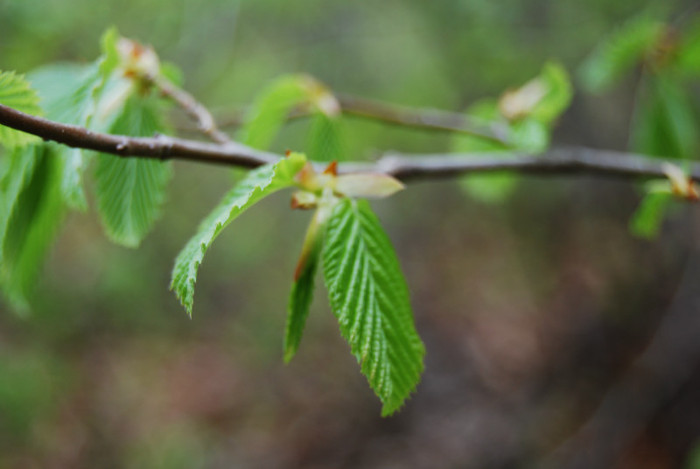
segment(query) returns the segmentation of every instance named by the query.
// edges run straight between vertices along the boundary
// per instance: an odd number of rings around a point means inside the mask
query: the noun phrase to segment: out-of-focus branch
[[[213,116],[207,108],[186,91],[176,86],[168,80],[158,76],[145,76],[144,78],[150,82],[158,88],[164,96],[172,100],[188,115],[198,124],[198,130],[215,142],[222,144],[230,143],[231,139],[217,127],[216,122]]]
[[[440,179],[459,176],[470,173],[511,172],[550,175],[573,174],[586,174],[627,179],[665,178],[668,165],[675,161],[627,153],[578,147],[553,149],[541,155],[515,154],[507,156],[490,154],[434,154],[414,155],[388,154],[374,163],[344,162],[339,168],[341,172],[372,172],[388,174],[404,181]],[[162,136],[147,138],[138,138],[94,132],[81,127],[63,124],[27,114],[0,104],[0,124],[18,130],[73,147],[93,150],[125,157],[153,158],[162,160],[175,159],[213,163],[246,168],[253,168],[276,161],[283,156],[257,150],[235,142],[215,144]],[[695,164],[690,167],[690,178],[700,182],[700,165]]]
[[[342,95],[337,97],[343,113],[369,119],[376,120],[402,126],[407,126],[432,130],[467,134],[498,143],[507,144],[508,140],[508,133],[506,127],[493,124],[484,123],[474,120],[463,114],[431,109],[420,109],[396,105],[349,95]]]
[[[384,122],[389,124],[435,131],[458,133],[475,136],[485,140],[502,144],[508,144],[508,131],[506,127],[497,124],[480,122],[463,114],[432,109],[415,108],[387,103],[349,95],[340,95],[336,97],[342,112],[347,115]],[[243,125],[245,121],[245,110],[243,109],[228,114],[219,119],[223,128]],[[293,110],[288,117],[291,120],[309,116],[308,111],[300,110]]]

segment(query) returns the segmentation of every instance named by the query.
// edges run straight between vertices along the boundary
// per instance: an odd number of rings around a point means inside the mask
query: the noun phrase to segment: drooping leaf
[[[36,93],[31,87],[28,81],[22,75],[18,75],[13,72],[4,72],[0,69],[0,104],[7,106],[19,111],[34,115],[42,115],[42,110],[39,104],[39,99]],[[21,146],[30,143],[39,141],[38,137],[0,125],[0,143],[7,148],[11,148],[15,146]]]
[[[485,203],[495,204],[502,202],[513,193],[517,184],[518,180],[517,176],[509,173],[495,173],[497,174],[470,175],[459,180],[460,186],[470,195]]]
[[[653,239],[658,235],[666,210],[673,201],[673,195],[669,192],[650,192],[645,195],[630,221],[629,227],[632,233],[639,237],[647,239]]]
[[[0,215],[0,279],[3,290],[10,301],[20,311],[26,310],[45,255],[59,228],[64,214],[62,199],[60,195],[60,160],[54,155],[49,154],[52,150],[49,145],[37,144],[15,149],[8,157],[8,165],[0,183],[0,193],[2,197]]]
[[[110,28],[103,35],[101,41],[102,55],[90,65],[68,64],[56,64],[42,67],[32,72],[28,78],[39,94],[43,106],[49,119],[86,128],[93,128],[92,122],[105,87],[119,63],[119,54],[117,49],[118,33],[115,28]],[[88,207],[83,187],[83,174],[87,165],[88,156],[85,150],[61,146],[55,149],[63,161],[63,172],[61,180],[61,188],[63,196],[68,205],[82,211]],[[129,81],[119,78],[122,90]],[[118,106],[114,106],[106,112],[118,112]],[[104,125],[98,130],[109,131],[109,127]]]
[[[263,198],[279,190],[293,185],[296,173],[304,166],[306,159],[304,155],[293,153],[288,157],[273,164],[264,166],[252,171],[231,190],[227,193],[219,204],[201,223],[196,234],[189,241],[177,257],[172,274],[171,288],[191,316],[195,284],[198,269],[208,248],[223,229],[234,219],[244,211]]]
[[[260,93],[249,112],[246,121],[240,132],[238,140],[249,146],[260,149],[268,149],[292,110],[310,102],[310,90],[314,80],[304,75],[291,75],[279,78]]]
[[[643,61],[647,53],[652,49],[663,33],[664,25],[646,15],[643,15],[632,19],[623,25],[609,37],[604,40],[582,65],[579,76],[583,85],[591,92],[602,92],[611,86],[624,74]]]
[[[284,346],[284,359],[287,363],[292,359],[298,349],[313,298],[315,283],[315,277],[322,247],[325,227],[323,216],[323,208],[316,211],[307,231],[299,260],[296,268],[288,305],[288,313],[285,331]]]
[[[128,247],[136,247],[150,229],[160,213],[161,206],[165,199],[165,189],[173,171],[170,163],[151,159],[131,158],[121,158],[113,155],[99,154],[97,160],[95,175],[97,206],[107,234],[113,241]],[[110,133],[134,136],[152,136],[163,129],[159,104],[155,97],[142,97],[135,95],[129,98],[110,126]]]
[[[698,129],[698,118],[692,106],[692,100],[680,83],[658,76],[647,79],[633,123],[632,134],[632,145],[635,150],[647,154],[667,157],[690,158],[695,157],[700,148],[700,129]]]
[[[28,78],[39,93],[48,118],[60,122],[88,128],[91,123],[104,82],[104,78],[100,70],[100,60],[88,66],[69,64],[61,64],[45,66],[31,73]],[[64,162],[61,186],[63,195],[69,206],[82,210],[88,208],[83,187],[83,175],[86,165],[86,155],[84,150],[61,146],[56,149]]]
[[[417,385],[423,370],[424,347],[415,329],[407,287],[391,244],[367,202],[344,199],[336,205],[328,222],[322,255],[324,275],[332,309],[338,319],[342,336],[349,342],[351,351],[361,365],[361,371],[367,378],[371,387],[383,402],[382,415],[389,415],[398,410]]]

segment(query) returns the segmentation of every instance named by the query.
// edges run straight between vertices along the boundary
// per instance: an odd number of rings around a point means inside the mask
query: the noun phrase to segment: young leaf
[[[533,119],[544,125],[549,125],[569,106],[573,93],[567,71],[559,64],[550,61],[543,68],[540,74],[517,89],[506,91],[501,97],[498,104],[501,115],[511,122],[516,122],[523,119]]]
[[[382,415],[389,415],[398,410],[419,382],[423,369],[424,347],[415,329],[407,287],[391,244],[367,202],[344,199],[336,205],[328,222],[322,255],[324,275],[332,309],[339,321],[341,333],[349,343],[353,354],[361,365],[361,371],[367,378],[371,387],[383,402]]]
[[[259,95],[248,114],[247,121],[241,129],[238,140],[249,146],[260,149],[268,149],[291,111],[295,108],[309,103],[310,96],[310,90],[314,82],[313,78],[303,75],[291,75],[277,79]]]
[[[510,174],[471,175],[460,179],[460,184],[466,193],[486,203],[496,203],[501,202],[511,194],[517,182],[517,176]],[[469,135],[455,135],[452,140],[451,151],[461,153],[509,152],[509,147],[504,144]],[[491,121],[498,121],[504,125],[508,125],[499,112],[498,103],[495,99],[485,99],[475,103],[469,107],[466,114],[471,118],[486,122]]]
[[[104,83],[104,78],[100,70],[101,60],[87,66],[71,64],[50,65],[39,69],[31,73],[28,78],[40,95],[48,119],[84,127],[90,127],[91,121],[96,109],[97,102]],[[61,183],[62,193],[69,206],[82,210],[88,208],[83,187],[83,175],[86,164],[86,156],[84,150],[61,146],[56,149],[64,162]]]
[[[294,356],[299,346],[308,314],[313,298],[315,283],[315,276],[323,243],[323,232],[325,228],[325,221],[320,219],[323,218],[324,208],[319,208],[315,213],[306,234],[301,254],[295,271],[294,280],[290,294],[284,342],[284,360],[288,363]]]
[[[103,35],[101,41],[102,55],[91,65],[59,64],[46,66],[32,72],[28,78],[38,92],[49,119],[92,129],[92,121],[103,91],[113,72],[119,64],[119,54],[117,47],[119,36],[116,28],[110,28]],[[87,165],[87,156],[84,150],[59,145],[55,150],[63,161],[61,181],[61,191],[67,205],[83,211],[88,207],[83,187],[83,174]]]
[[[689,24],[681,40],[681,44],[679,48],[676,66],[683,76],[691,79],[700,77],[700,18],[697,18]]]
[[[624,24],[621,28],[603,42],[589,57],[584,63],[580,70],[580,78],[585,88],[592,92],[601,92],[613,85],[621,76],[643,60],[648,51],[654,46],[663,33],[664,25],[645,15],[633,19]]]
[[[316,112],[313,117],[309,134],[309,144],[307,153],[310,160],[319,161],[343,161],[345,158],[345,150],[342,131],[342,121],[340,115],[328,115],[322,112]]]
[[[165,198],[165,190],[172,173],[171,163],[154,160],[131,158],[120,158],[113,155],[99,154],[95,174],[98,209],[107,234],[114,241],[125,246],[132,247],[137,246],[150,229],[159,215],[161,206]],[[150,136],[163,129],[158,103],[154,97],[130,96],[110,127],[110,133],[135,136]]]
[[[634,149],[647,154],[667,157],[690,158],[694,157],[700,147],[700,131],[698,131],[698,119],[692,105],[692,101],[680,84],[669,79],[659,76],[648,78],[646,89],[639,106],[632,130],[632,140]]]
[[[4,105],[29,114],[38,115],[42,115],[42,110],[39,105],[39,99],[37,95],[25,78],[21,75],[17,75],[13,72],[4,72],[0,69],[0,104]],[[0,143],[6,147],[11,148],[15,146],[21,146],[33,142],[38,142],[39,138],[30,134],[14,130],[4,126],[0,126]]]
[[[545,90],[545,94],[533,108],[530,115],[534,119],[544,124],[549,125],[553,123],[570,105],[573,95],[573,90],[569,76],[565,68],[559,64],[554,62],[548,62],[543,68],[538,78],[541,82]]]
[[[176,259],[172,274],[171,288],[191,316],[195,284],[198,269],[208,248],[223,229],[234,219],[244,211],[261,199],[281,189],[291,186],[295,183],[294,176],[304,166],[306,159],[304,155],[293,153],[288,157],[273,164],[263,166],[252,171],[230,191],[225,196],[216,208],[202,221],[197,232],[190,240],[180,253]]]
[[[29,300],[36,282],[44,256],[55,236],[62,220],[64,211],[60,191],[60,160],[54,155],[50,155],[51,147],[40,144],[17,148],[8,156],[9,164],[0,182],[1,207],[0,214],[0,279],[4,292],[14,306],[20,311],[28,309]]]
[[[673,200],[673,195],[669,192],[651,192],[645,195],[630,221],[629,229],[636,236],[646,239],[654,239],[658,234],[667,208]]]

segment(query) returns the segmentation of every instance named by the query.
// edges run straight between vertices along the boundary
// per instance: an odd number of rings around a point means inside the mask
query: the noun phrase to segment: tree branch
[[[550,175],[573,174],[586,174],[631,179],[666,178],[665,165],[677,163],[674,159],[662,159],[636,154],[579,147],[553,149],[541,155],[517,154],[506,155],[482,154],[435,154],[413,155],[387,154],[374,163],[346,162],[341,164],[340,172],[374,172],[388,174],[404,181],[450,178],[470,173],[511,172]],[[156,158],[161,160],[176,159],[211,163],[248,168],[253,168],[276,161],[283,156],[254,149],[235,142],[215,144],[163,136],[140,138],[94,132],[84,128],[60,123],[24,113],[0,104],[0,124],[69,146],[112,154],[122,157]],[[694,164],[689,167],[691,179],[700,182],[700,165]]]
[[[397,125],[436,131],[459,133],[475,136],[495,143],[508,144],[508,128],[496,124],[484,123],[474,120],[463,114],[431,109],[420,109],[396,105],[349,95],[340,95],[336,97],[343,114],[384,122]],[[241,126],[244,122],[245,116],[245,109],[240,109],[221,119],[221,127]],[[306,117],[310,114],[306,111],[297,109],[292,111],[288,117],[290,119],[296,119]]]
[[[159,76],[152,76],[148,75],[143,77],[161,90],[161,93],[179,105],[182,110],[198,123],[198,130],[200,131],[217,143],[224,144],[230,143],[231,139],[217,127],[215,120],[210,111],[190,94],[167,80]]]
[[[372,119],[399,125],[441,131],[467,134],[498,143],[508,144],[508,130],[503,126],[482,123],[462,114],[430,109],[418,109],[385,103],[364,98],[346,95],[336,96],[343,113],[369,119]]]

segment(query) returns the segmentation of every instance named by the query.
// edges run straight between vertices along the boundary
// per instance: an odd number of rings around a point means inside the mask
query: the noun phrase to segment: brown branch
[[[206,107],[195,99],[192,95],[165,79],[159,76],[145,76],[144,78],[160,89],[162,94],[173,101],[198,124],[198,130],[200,131],[217,143],[224,144],[230,143],[231,139],[217,127],[215,119]]]
[[[388,174],[404,181],[450,178],[470,173],[501,172],[512,172],[549,175],[574,174],[585,174],[632,179],[666,178],[665,165],[672,164],[677,160],[654,158],[642,155],[605,150],[577,147],[553,149],[541,155],[513,154],[508,156],[489,154],[438,154],[412,155],[388,154],[374,163],[345,162],[341,164],[340,172],[374,172]],[[124,157],[154,158],[162,160],[175,159],[213,163],[246,168],[253,168],[276,161],[283,156],[254,149],[234,142],[215,144],[163,136],[148,138],[138,138],[94,132],[80,127],[63,124],[33,116],[0,104],[0,124],[18,130],[73,147],[108,153]],[[700,181],[700,165],[694,163],[690,168],[690,174],[693,180]]]
[[[140,138],[94,132],[81,127],[59,123],[24,113],[0,104],[0,124],[18,130],[38,136],[45,140],[57,142],[72,147],[112,154],[123,157],[138,157],[164,160],[175,159],[214,163],[247,168],[253,168],[279,160],[279,155],[256,150],[234,142],[223,144],[214,144],[162,136],[147,138]]]

